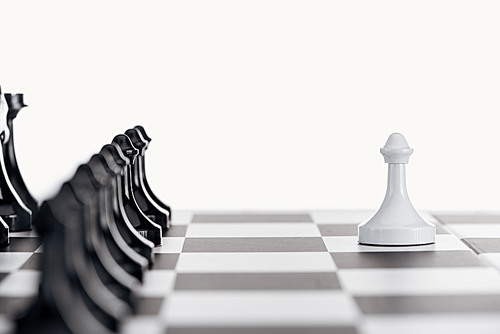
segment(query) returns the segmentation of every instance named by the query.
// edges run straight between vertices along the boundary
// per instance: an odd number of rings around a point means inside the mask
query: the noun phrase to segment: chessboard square
[[[177,262],[178,262],[179,254],[166,254],[156,253],[158,254],[154,254],[154,264],[152,269],[155,270],[171,270],[175,269]]]
[[[337,272],[342,288],[358,296],[365,296],[370,295],[381,296],[404,295],[454,295],[491,294],[500,294],[500,276],[497,270],[493,268],[483,267],[475,267],[459,268],[415,268],[393,269],[344,269]]]
[[[199,252],[286,252],[326,252],[327,250],[321,237],[309,237],[257,238],[186,238],[182,252],[184,253]]]
[[[323,273],[298,273],[178,273],[175,285],[175,290],[308,290],[312,289],[315,290],[340,289],[340,284],[335,272]]]
[[[465,243],[478,254],[485,253],[500,253],[500,238],[465,238],[461,240]]]
[[[169,253],[181,253],[184,243],[184,238],[169,238],[163,237],[162,240],[162,245],[160,246],[155,247],[153,250],[154,253],[158,254],[158,253],[162,254]]]
[[[470,314],[466,313],[450,314],[439,314],[439,316],[430,314],[404,315],[384,315],[366,316],[362,324],[361,334],[378,334],[382,333],[387,334],[417,334],[428,333],[432,334],[436,333],[443,334],[468,334],[472,333],[489,334],[496,334],[500,333],[500,318],[497,313],[491,313],[482,314]]]
[[[0,252],[0,273],[9,273],[18,269],[34,254],[32,253],[25,252],[13,253],[4,253]]]
[[[172,270],[152,270],[144,273],[144,277],[143,284],[138,288],[137,292],[139,296],[144,297],[163,297],[167,294],[173,290],[175,278],[175,272]]]
[[[165,326],[156,315],[144,315],[141,314],[123,319],[120,330],[120,334],[135,334],[139,333],[150,334],[165,334],[166,332]]]
[[[478,256],[482,262],[489,266],[491,266],[500,270],[500,253],[481,253],[483,254],[479,254]]]
[[[264,252],[260,253],[181,253],[176,268],[177,272],[212,273],[226,272],[230,273],[269,272],[332,272],[336,270],[334,262],[329,253],[315,252],[299,252],[269,253]]]
[[[449,224],[447,226],[454,235],[461,239],[464,238],[480,238],[485,237],[500,238],[500,224]]]
[[[168,326],[168,334],[305,334],[303,333],[312,334],[359,334],[354,326],[341,326],[319,327],[314,326],[306,327],[275,327],[277,326],[269,327],[254,327],[256,326],[240,327],[229,326],[227,327],[205,327],[207,326],[199,327],[174,327]]]
[[[358,315],[358,309],[351,297],[337,291],[197,291],[177,291],[167,302],[161,314],[170,326],[229,326],[303,326],[348,325],[354,323]]]
[[[450,233],[445,226],[439,223],[434,223],[434,224],[436,227],[436,233],[437,235],[444,234],[450,234]]]
[[[318,227],[322,236],[357,236],[358,234],[358,226],[353,224],[326,224],[322,225],[318,225]]]
[[[172,227],[175,226],[182,225],[186,225],[190,224],[190,223],[193,218],[193,214],[191,211],[175,210],[176,211],[172,213],[172,219],[171,223]]]
[[[24,237],[38,238],[39,236],[35,229],[33,229],[28,231],[10,232],[9,235],[11,238]]]
[[[37,296],[32,296],[30,297],[4,297],[0,298],[0,317],[3,315],[7,317],[9,320],[13,320],[16,316],[17,318],[21,312],[25,312],[34,302]],[[3,332],[0,326],[0,333],[5,334],[10,334],[15,332]]]
[[[25,237],[16,237],[14,238],[10,238],[10,244],[6,247],[0,248],[0,252],[33,252],[40,247],[42,242],[39,238]]]
[[[33,253],[31,257],[26,261],[20,269],[26,269],[37,270],[41,270],[42,262],[43,258],[43,254],[41,253]]]
[[[161,297],[141,297],[137,299],[136,308],[136,314],[139,315],[156,315],[158,314],[165,299],[162,295]]]
[[[19,270],[12,273],[0,282],[0,298],[9,297],[29,297],[37,295],[41,274],[39,271],[31,270]]]
[[[352,236],[328,237],[323,237],[323,240],[329,252],[411,252],[434,251],[449,251],[458,250],[469,251],[469,248],[462,242],[454,236],[449,234],[447,235],[436,235],[436,241],[434,244],[418,246],[398,247],[384,247],[361,245],[358,242],[358,236]]]
[[[189,238],[196,237],[275,237],[319,237],[320,233],[317,226],[315,224],[305,223],[204,223],[202,224],[194,223],[189,225],[185,236]]]
[[[356,225],[368,220],[372,216],[373,216],[376,210],[332,210],[334,211],[326,210],[317,210],[311,212],[312,220],[317,224],[354,224]]]
[[[194,223],[289,223],[312,222],[311,216],[307,213],[300,213],[245,213],[223,214],[194,214],[191,222]]]
[[[10,316],[4,314],[0,314],[0,333],[4,334],[15,333],[15,328],[16,330],[15,324],[12,320]],[[0,301],[0,309],[2,305],[2,301]],[[0,313],[4,313],[2,312],[0,311]]]
[[[470,312],[500,312],[500,294],[496,295],[444,295],[422,296],[359,296],[355,297],[357,303],[361,310],[365,314],[399,314],[406,313],[410,314],[419,313],[447,313]]]
[[[483,263],[479,260],[475,254],[468,250],[466,251],[440,251],[418,252],[365,252],[358,253],[354,252],[350,253],[331,253],[336,264],[339,269],[374,268],[405,268],[428,267],[464,267],[483,266]]]
[[[184,237],[186,236],[187,226],[185,225],[173,225],[166,231],[164,237],[170,238],[175,237]]]
[[[484,213],[486,214],[468,213],[458,213],[454,214],[450,213],[448,214],[444,213],[442,214],[434,214],[433,216],[443,223],[447,225],[452,224],[466,224],[470,225],[471,224],[475,225],[476,224],[500,224],[500,214],[490,214]]]

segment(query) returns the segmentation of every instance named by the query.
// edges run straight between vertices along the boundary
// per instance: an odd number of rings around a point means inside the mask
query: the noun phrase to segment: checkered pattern
[[[174,212],[173,226],[164,238],[162,246],[155,249],[155,266],[145,274],[144,284],[137,292],[139,296],[138,315],[123,321],[122,333],[166,333],[170,334],[227,333],[339,333],[360,334],[423,333],[500,333],[500,215],[434,214],[425,217],[437,225],[436,244],[416,247],[382,247],[357,245],[357,225],[371,216],[372,211],[314,211],[283,213]],[[0,322],[0,334],[13,330],[8,313],[23,308],[36,294],[40,274],[38,270],[42,248],[34,233],[12,233],[11,245],[0,252]]]

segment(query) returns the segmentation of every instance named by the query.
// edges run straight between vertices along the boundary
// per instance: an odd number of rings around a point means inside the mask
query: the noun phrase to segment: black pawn
[[[112,209],[114,217],[116,221],[116,225],[122,238],[131,246],[133,250],[148,260],[150,269],[154,264],[154,256],[153,252],[154,244],[138,232],[134,227],[127,214],[124,202],[127,201],[125,193],[125,186],[122,181],[125,177],[125,171],[128,159],[122,153],[120,148],[115,145],[107,144],[101,149],[100,153],[106,161],[106,163],[114,174],[116,182],[112,183],[113,191],[113,202]]]
[[[32,212],[23,201],[11,182],[10,177],[6,172],[5,147],[10,137],[10,133],[7,122],[8,107],[0,88],[0,140],[2,148],[2,152],[0,156],[0,216],[8,225],[11,232],[16,231],[20,231],[31,230]]]
[[[143,272],[148,268],[148,260],[137,253],[126,242],[121,235],[117,227],[118,223],[115,218],[112,211],[113,201],[112,197],[114,193],[112,186],[115,180],[115,176],[110,174],[105,167],[105,160],[101,155],[95,154],[86,165],[89,166],[93,176],[102,186],[100,194],[99,207],[99,216],[98,225],[103,232],[101,239],[103,239],[112,257],[126,272],[134,277],[141,282],[143,281]],[[120,275],[124,277],[127,275]]]
[[[7,123],[10,133],[10,138],[4,145],[4,154],[5,166],[11,182],[21,199],[31,211],[32,219],[33,220],[38,210],[38,204],[27,188],[19,169],[16,157],[14,142],[14,138],[13,121],[17,116],[20,110],[27,106],[24,102],[23,94],[5,94],[5,98],[8,105]]]
[[[141,174],[141,168],[145,151],[147,147],[148,142],[142,139],[141,135],[137,129],[128,129],[125,133],[131,140],[133,144],[139,151],[134,163],[131,164],[132,182],[132,186],[135,198],[141,210],[151,219],[162,227],[164,233],[170,228],[170,213],[154,201],[147,191]]]
[[[160,199],[154,193],[149,184],[146,176],[145,157],[145,152],[148,147],[152,139],[147,134],[143,126],[138,125],[133,128],[140,132],[141,137],[146,143],[143,154],[139,155],[137,159],[139,163],[139,170],[140,176],[144,185],[145,190],[152,199],[157,204],[164,209],[168,211],[169,215],[170,222],[172,218],[172,211],[170,206],[166,204]]]
[[[138,150],[133,145],[128,136],[124,135],[118,135],[114,137],[112,142],[120,148],[123,154],[129,159],[130,163],[126,165],[124,178],[125,190],[124,203],[127,215],[135,228],[139,233],[152,242],[156,245],[161,245],[162,239],[162,227],[154,222],[144,214],[137,204],[133,191],[131,166],[138,154]]]
[[[88,293],[82,283],[91,284],[95,278],[88,276],[87,263],[82,265],[83,240],[81,220],[83,219],[81,205],[75,201],[69,185],[65,183],[55,197],[42,203],[34,225],[37,231],[42,238],[44,247],[42,259],[42,276],[40,284],[38,297],[32,306],[25,312],[18,315],[17,320],[16,334],[28,334],[35,333],[46,334],[115,333],[118,328],[113,316],[102,312],[101,308]],[[93,295],[100,292],[93,290]]]

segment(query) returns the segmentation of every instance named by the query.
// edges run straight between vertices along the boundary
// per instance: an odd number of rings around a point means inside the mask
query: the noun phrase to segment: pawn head
[[[409,163],[409,156],[413,153],[413,149],[409,147],[409,146],[404,136],[400,133],[392,133],[389,137],[384,147],[380,149],[381,154],[383,155],[386,163],[405,164]]]
[[[117,144],[120,148],[122,152],[130,161],[132,164],[137,155],[138,155],[139,151],[133,144],[130,139],[127,135],[120,134],[120,135],[115,136],[112,141],[113,143]]]
[[[8,107],[8,118],[10,119],[14,119],[22,108],[27,107],[27,106],[24,102],[24,98],[23,94],[11,94],[7,93],[6,92],[5,97]]]
[[[133,128],[137,130],[138,130],[144,140],[148,142],[148,143],[151,142],[152,138],[149,137],[146,132],[143,126],[139,125],[137,125]]]
[[[133,145],[138,149],[139,149],[139,154],[143,155],[148,146],[149,142],[145,140],[137,129],[133,128],[134,129],[128,129],[125,133],[130,139]]]
[[[118,144],[105,144],[101,149],[99,153],[105,158],[106,162],[110,168],[112,170],[119,174],[123,169],[126,165],[130,164],[130,160],[124,155],[121,150],[118,146]]]

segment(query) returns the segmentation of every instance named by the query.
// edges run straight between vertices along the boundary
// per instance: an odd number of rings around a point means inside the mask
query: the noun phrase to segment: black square
[[[485,266],[472,251],[422,251],[420,252],[365,252],[357,253],[353,252],[339,253],[331,253],[332,256],[338,268],[344,269],[367,268],[410,268],[433,267],[458,267]]]
[[[179,256],[179,254],[155,254],[155,258],[153,268],[151,269],[157,269],[174,270],[176,266]]]
[[[137,300],[137,306],[136,311],[137,311],[136,315],[156,315],[158,314],[161,307],[165,298],[161,297],[155,298],[150,298],[142,297]]]
[[[321,237],[286,237],[280,238],[276,237],[260,238],[254,237],[236,238],[229,237],[225,238],[186,238],[184,244],[182,253],[195,252],[326,252],[327,250]]]
[[[309,214],[305,213],[292,213],[288,214],[284,213],[275,214],[271,213],[241,213],[239,214],[197,214],[193,215],[192,222],[195,223],[236,223],[267,222],[278,223],[283,222],[287,223],[300,222],[313,222]]]
[[[42,261],[43,255],[42,253],[33,253],[32,255],[24,264],[20,269],[26,269],[37,270],[41,270]]]
[[[186,236],[187,226],[185,225],[174,225],[176,226],[172,226],[167,230],[163,230],[163,237],[184,237]]]
[[[485,253],[500,253],[500,238],[465,238],[461,240],[465,243],[478,254]]]
[[[13,237],[15,238],[10,238],[10,242],[9,246],[0,248],[0,252],[33,252],[39,248],[42,242],[39,238],[21,237]]]

